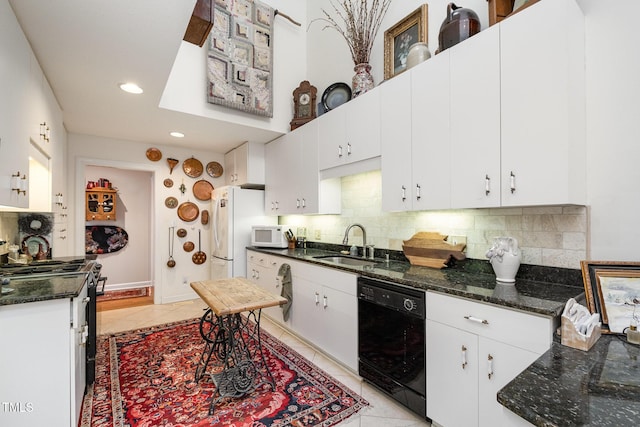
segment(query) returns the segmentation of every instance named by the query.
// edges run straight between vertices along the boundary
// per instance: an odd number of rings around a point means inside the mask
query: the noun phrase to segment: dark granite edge
[[[487,294],[492,288],[477,288],[481,293],[469,291],[466,286],[462,289],[455,289],[460,284],[451,284],[439,277],[429,279],[421,274],[436,276],[453,272],[461,279],[480,282],[484,285],[496,286],[495,277],[488,261],[469,259],[441,270],[425,267],[411,266],[402,252],[376,249],[376,260],[379,264],[374,267],[358,267],[333,264],[313,257],[320,255],[333,254],[345,249],[345,245],[308,243],[306,249],[277,249],[250,247],[248,249],[273,255],[307,262],[321,266],[336,269],[415,288],[445,293],[464,298],[545,316],[556,317],[560,315],[568,298],[572,297],[577,299],[584,298],[584,287],[575,286],[575,277],[578,273],[582,281],[581,272],[577,270],[550,268],[551,273],[545,272],[545,267],[528,269],[524,268],[524,278],[517,278],[517,286],[521,288],[547,286],[560,286],[567,297],[560,301],[540,297],[535,301],[533,297],[521,297],[511,300]],[[553,274],[559,270],[568,270],[559,272],[560,280],[574,276],[569,285],[552,280]],[[419,272],[415,279],[406,277],[409,268]],[[543,280],[532,280],[528,278],[542,271],[547,274],[542,275]],[[534,303],[541,301],[546,301],[543,307]],[[389,262],[383,258],[389,253]]]
[[[18,305],[19,304],[48,301],[59,299],[64,299],[75,298],[79,295],[81,288],[77,291],[72,291],[68,292],[45,295],[34,297],[25,296],[18,298],[5,298],[11,296],[11,293],[4,294],[3,297],[0,297],[0,306]]]

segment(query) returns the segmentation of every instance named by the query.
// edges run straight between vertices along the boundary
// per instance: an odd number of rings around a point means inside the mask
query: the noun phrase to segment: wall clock
[[[293,91],[294,111],[294,117],[290,123],[291,127],[291,131],[316,118],[316,101],[317,89],[306,80],[301,82],[299,86]]]

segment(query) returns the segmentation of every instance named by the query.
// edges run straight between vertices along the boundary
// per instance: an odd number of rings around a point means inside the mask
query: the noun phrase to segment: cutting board
[[[452,245],[445,241],[448,236],[435,232],[417,232],[411,239],[403,241],[403,252],[412,265],[425,266],[435,268],[445,268],[452,257],[458,260],[464,260],[466,257],[463,251],[467,245],[463,243]]]

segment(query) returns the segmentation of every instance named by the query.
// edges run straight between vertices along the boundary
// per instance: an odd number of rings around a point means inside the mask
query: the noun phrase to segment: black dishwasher
[[[367,381],[419,415],[426,418],[426,376],[425,353],[425,291],[365,277],[359,277],[358,282],[358,328],[359,374]]]

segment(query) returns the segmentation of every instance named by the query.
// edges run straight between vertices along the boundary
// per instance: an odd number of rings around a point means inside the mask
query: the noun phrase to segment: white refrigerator
[[[251,226],[256,225],[277,225],[277,217],[265,215],[264,190],[245,189],[234,186],[226,186],[214,189],[211,198],[212,225],[211,240],[212,253],[210,258],[211,262],[211,280],[235,277],[246,277],[246,247],[251,245]]]

